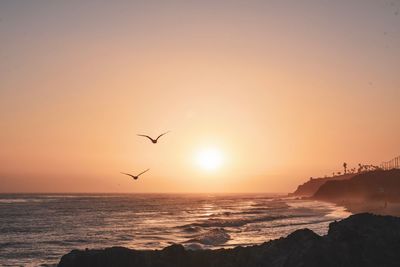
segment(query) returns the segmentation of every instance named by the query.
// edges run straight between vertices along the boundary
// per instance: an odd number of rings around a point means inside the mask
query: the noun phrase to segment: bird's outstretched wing
[[[148,169],[138,174],[137,177],[141,175],[150,170],[151,169]]]
[[[161,134],[155,139],[157,140],[164,135],[170,132],[171,131],[167,131],[167,132]]]
[[[155,140],[151,138],[151,137],[147,135],[137,134],[137,136],[145,137],[149,139],[153,142],[155,141]]]
[[[127,175],[133,178],[134,178],[134,175],[128,173],[120,172],[122,174]]]

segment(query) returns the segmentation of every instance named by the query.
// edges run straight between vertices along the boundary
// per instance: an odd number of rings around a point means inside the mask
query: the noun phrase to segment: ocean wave
[[[261,202],[255,203],[252,205],[250,206],[255,207],[262,207],[266,209],[282,209],[290,207],[287,203],[280,201],[270,201],[266,202]]]
[[[281,210],[287,209],[287,207],[261,207],[259,208],[253,208],[246,210],[242,210],[244,211],[237,212],[237,214],[264,214],[269,212],[269,213]]]
[[[198,243],[191,243],[187,244],[184,244],[185,249],[188,250],[200,250],[204,249],[204,246]]]
[[[262,222],[284,219],[299,217],[306,217],[309,215],[282,215],[278,216],[263,216],[251,218],[247,218],[227,219],[217,219],[211,218],[204,222],[196,223],[187,226],[209,227],[240,227],[246,225],[246,224]]]
[[[189,243],[196,244],[196,243],[204,245],[211,246],[220,245],[226,243],[231,238],[229,234],[227,233],[225,229],[221,228],[216,228],[218,229],[213,229],[207,232],[201,234],[185,242],[185,243]]]
[[[3,198],[1,199],[0,200],[0,204],[10,204],[27,203],[33,203],[31,202],[37,203],[46,202],[50,200],[38,198]]]
[[[20,203],[25,203],[30,201],[27,199],[22,199],[18,198],[20,199],[0,199],[0,204],[5,204]]]
[[[0,242],[0,248],[10,248],[16,246],[14,247],[23,246],[25,245],[25,242],[21,242],[15,241],[13,242]]]
[[[183,226],[178,226],[178,228],[183,228],[183,232],[184,231],[188,233],[193,233],[200,232],[201,230],[201,228],[197,226],[185,225]]]
[[[293,226],[310,225],[323,223],[332,222],[332,219],[330,218],[326,218],[328,219],[319,219],[307,221],[301,222],[291,222],[279,224],[276,224],[272,226],[268,226],[265,228],[275,228],[282,227]]]
[[[88,243],[88,240],[82,239],[65,239],[63,240],[47,240],[36,242],[39,244],[45,246],[49,245],[52,246],[60,246],[62,247],[68,245],[77,245],[81,244]]]

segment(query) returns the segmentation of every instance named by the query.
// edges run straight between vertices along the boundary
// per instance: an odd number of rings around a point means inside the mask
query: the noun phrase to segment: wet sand
[[[349,201],[345,202],[338,203],[336,204],[343,206],[350,212],[354,214],[367,212],[380,215],[385,215],[400,216],[400,202],[388,202],[387,201],[386,206],[384,201]]]

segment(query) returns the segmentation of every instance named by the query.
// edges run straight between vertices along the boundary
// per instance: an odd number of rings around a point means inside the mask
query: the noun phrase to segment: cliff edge
[[[351,178],[356,174],[343,174],[345,175],[340,175],[331,177],[317,178],[312,178],[308,181],[298,186],[295,192],[289,194],[289,196],[308,197],[310,197],[314,195],[322,185],[329,181],[344,180],[346,180]]]
[[[397,169],[387,170],[388,171],[382,170],[372,171],[359,174],[347,180],[333,181],[328,181],[320,187],[314,195],[313,198],[321,200],[325,200],[337,202],[346,201],[383,201],[400,202],[400,170]]]

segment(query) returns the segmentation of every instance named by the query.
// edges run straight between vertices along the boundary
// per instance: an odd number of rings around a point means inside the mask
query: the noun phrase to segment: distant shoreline
[[[345,207],[350,212],[354,214],[367,212],[382,215],[400,216],[400,170],[396,169],[390,170],[379,170],[361,173],[348,179],[336,180],[329,180],[322,184],[313,195],[308,198],[312,199],[326,201]]]
[[[386,202],[386,207],[384,201],[350,201],[342,202],[328,201],[326,202],[334,203],[345,208],[348,211],[354,214],[361,213],[371,213],[379,215],[387,215],[396,216],[400,217],[400,202]]]

